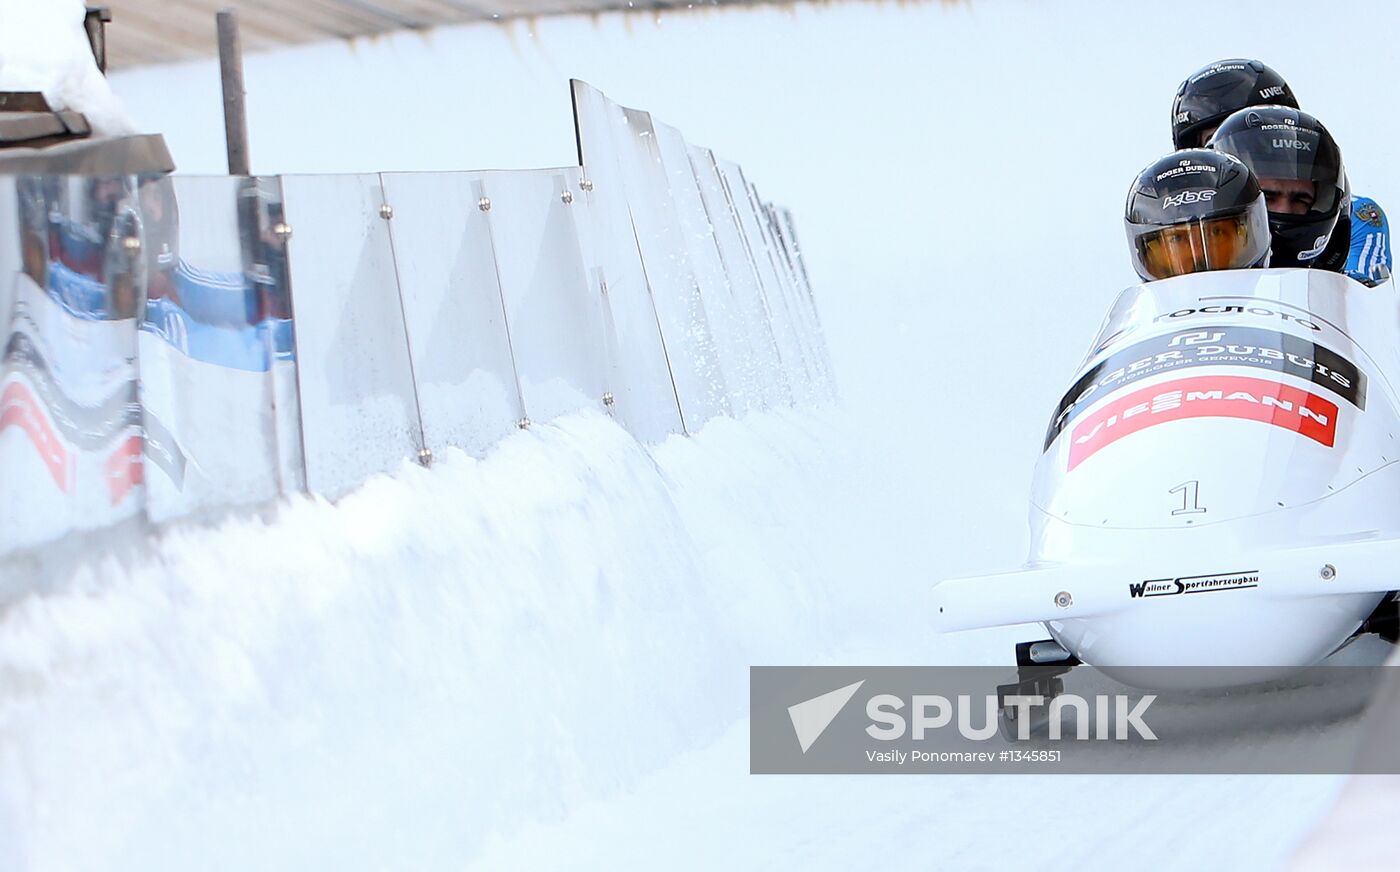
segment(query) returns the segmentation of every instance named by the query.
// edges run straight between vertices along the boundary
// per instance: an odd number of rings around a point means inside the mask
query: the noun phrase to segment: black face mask
[[[1273,240],[1270,267],[1309,267],[1314,265],[1328,249],[1339,216],[1334,212],[1328,215],[1305,214],[1301,215],[1269,213],[1269,223]]]

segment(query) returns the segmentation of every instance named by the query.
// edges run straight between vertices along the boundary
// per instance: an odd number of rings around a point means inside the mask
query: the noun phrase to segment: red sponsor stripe
[[[123,501],[133,488],[144,483],[143,450],[143,439],[139,436],[131,436],[115,450],[106,463],[107,478],[110,490],[112,505],[117,505]]]
[[[1114,400],[1082,420],[1073,430],[1068,465],[1070,471],[1101,449],[1127,436],[1164,422],[1201,417],[1225,417],[1261,421],[1298,433],[1328,447],[1335,445],[1338,406],[1304,389],[1262,379],[1239,376],[1200,376],[1168,382],[1139,390]]]
[[[59,489],[66,493],[70,491],[72,483],[72,463],[68,450],[54,430],[30,390],[20,382],[10,382],[0,396],[0,431],[15,425],[25,432],[39,454]]]

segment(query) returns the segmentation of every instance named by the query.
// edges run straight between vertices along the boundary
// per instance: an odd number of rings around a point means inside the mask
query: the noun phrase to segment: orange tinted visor
[[[1268,232],[1266,220],[1260,228],[1256,210],[1250,209],[1232,215],[1195,219],[1142,234],[1137,241],[1141,262],[1152,279],[1162,279],[1200,271],[1245,268],[1257,261],[1268,248]]]

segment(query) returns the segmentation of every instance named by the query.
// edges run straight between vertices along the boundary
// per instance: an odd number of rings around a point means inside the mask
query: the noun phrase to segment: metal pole
[[[236,11],[230,8],[223,8],[216,13],[225,124],[228,167],[229,175],[250,175],[250,169],[246,117],[245,94],[238,24]]]

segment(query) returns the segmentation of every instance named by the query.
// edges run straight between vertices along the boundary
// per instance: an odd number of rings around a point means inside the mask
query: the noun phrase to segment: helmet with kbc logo
[[[1143,170],[1130,188],[1125,208],[1125,225],[1135,270],[1146,282],[1200,271],[1260,267],[1269,258],[1270,234],[1265,201],[1255,177],[1240,159],[1208,149],[1188,149],[1165,156]]]

